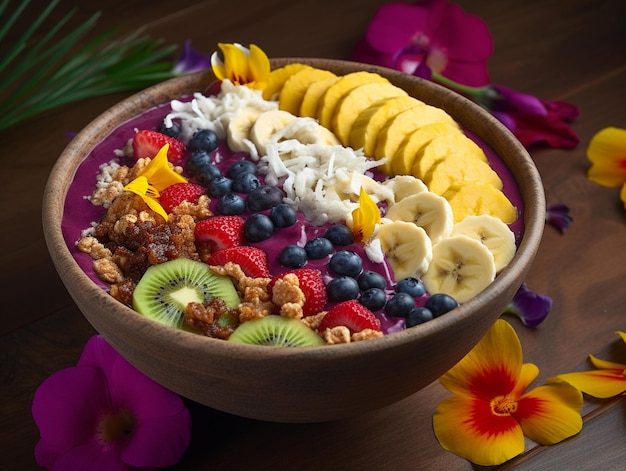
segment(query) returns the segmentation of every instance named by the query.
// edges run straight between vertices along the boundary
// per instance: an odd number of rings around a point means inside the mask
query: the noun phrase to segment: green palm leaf
[[[83,99],[111,93],[138,90],[173,77],[171,54],[176,49],[175,45],[165,46],[161,40],[156,40],[137,32],[121,39],[114,39],[115,31],[109,31],[81,46],[85,36],[98,20],[99,12],[93,15],[74,30],[68,31],[62,30],[76,11],[71,11],[49,29],[36,42],[31,39],[60,0],[53,0],[12,44],[1,50],[8,49],[0,59],[0,131],[8,128],[51,109]],[[0,46],[16,21],[29,5],[29,0],[22,1],[9,13],[9,0],[1,0],[0,5]]]

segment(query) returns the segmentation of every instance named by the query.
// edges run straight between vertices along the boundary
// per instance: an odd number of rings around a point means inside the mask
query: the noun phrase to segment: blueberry
[[[195,132],[188,144],[188,148],[192,151],[202,151],[210,152],[214,150],[218,147],[219,143],[219,139],[216,133],[209,129],[202,129]]]
[[[209,194],[215,198],[219,198],[227,194],[232,193],[232,187],[233,183],[232,180],[224,176],[220,176],[213,179],[209,185],[208,190]]]
[[[246,207],[246,203],[245,199],[241,196],[234,193],[229,193],[219,198],[217,205],[217,210],[220,214],[225,215],[237,215],[241,214],[245,211]]]
[[[396,284],[394,288],[397,293],[402,292],[406,293],[414,297],[418,297],[422,296],[426,293],[426,289],[422,281],[412,277],[408,277],[401,280]]]
[[[247,218],[244,224],[244,236],[248,242],[260,242],[270,238],[274,232],[274,225],[269,217],[260,213],[256,213]]]
[[[342,224],[334,224],[328,228],[324,235],[324,237],[331,241],[333,245],[338,246],[343,246],[350,245],[354,243],[354,236],[351,230],[346,226]]]
[[[161,133],[173,138],[178,138],[181,132],[181,127],[178,123],[173,121],[171,125],[172,126],[167,126],[165,122],[162,123],[158,130]]]
[[[233,184],[232,188],[235,192],[248,194],[260,186],[260,182],[258,178],[255,174],[251,173],[244,173],[239,175],[233,180]]]
[[[247,200],[248,208],[252,211],[260,211],[269,209],[281,203],[284,195],[280,188],[270,185],[262,185],[249,193]]]
[[[409,312],[406,318],[406,322],[405,323],[407,328],[413,327],[433,319],[434,317],[432,312],[428,308],[424,307],[416,307]]]
[[[257,174],[257,166],[253,162],[246,160],[240,160],[235,162],[229,166],[226,172],[226,176],[230,178],[234,179],[238,176],[245,173]]]
[[[385,305],[387,301],[387,297],[385,293],[382,289],[376,288],[369,288],[363,292],[359,298],[359,302],[370,310],[375,311],[382,309]]]
[[[284,266],[291,268],[300,268],[306,264],[307,260],[307,256],[306,252],[303,248],[296,245],[289,245],[284,247],[279,256],[279,262]]]
[[[413,297],[406,293],[396,293],[387,303],[385,307],[385,313],[390,316],[395,317],[406,317],[412,309],[416,307]]]
[[[204,151],[198,151],[200,152],[195,152],[190,156],[185,165],[185,170],[194,175],[195,175],[199,172],[201,168],[208,164],[212,164],[212,160],[209,153]]]
[[[376,272],[372,271],[363,271],[358,278],[358,282],[360,289],[364,291],[371,288],[378,288],[384,290],[387,284],[385,278],[380,274]]]
[[[285,203],[280,203],[272,208],[270,213],[270,217],[276,228],[282,228],[291,226],[297,222],[297,214],[295,210],[289,205]]]
[[[331,242],[327,239],[323,237],[317,237],[310,240],[306,242],[305,247],[306,252],[309,259],[321,259],[326,257],[333,252],[334,248]]]
[[[363,266],[363,262],[360,256],[355,252],[347,250],[342,250],[333,254],[329,263],[329,268],[335,275],[356,277],[362,270]]]
[[[358,284],[354,278],[346,276],[342,276],[333,279],[329,282],[326,288],[328,297],[329,300],[339,302],[358,298],[359,290]]]
[[[459,304],[454,298],[449,295],[442,293],[435,293],[430,296],[425,302],[424,307],[428,308],[432,313],[434,317],[437,317],[448,312],[453,309],[459,306]]]
[[[211,163],[209,163],[200,168],[198,173],[196,173],[196,179],[200,185],[202,185],[208,188],[215,179],[222,177],[221,172],[218,167]]]

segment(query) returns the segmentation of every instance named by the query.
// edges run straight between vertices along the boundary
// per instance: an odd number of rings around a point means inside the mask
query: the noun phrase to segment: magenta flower
[[[181,75],[207,69],[210,68],[210,60],[208,57],[191,47],[191,40],[186,40],[180,55],[173,67],[172,72],[175,74]]]
[[[486,61],[493,52],[493,44],[488,28],[481,18],[466,13],[457,5],[446,0],[422,0],[414,4],[398,3],[391,3],[381,6],[370,23],[364,36],[357,45],[352,55],[352,60],[380,65],[423,77],[429,78],[430,71],[437,73],[463,84],[473,86],[481,86],[489,83]]]
[[[550,297],[537,293],[529,289],[524,282],[518,290],[513,299],[505,309],[504,314],[511,314],[519,317],[523,325],[534,328],[541,324],[547,316],[551,308],[553,300]]]
[[[562,203],[555,203],[547,205],[546,218],[546,222],[554,226],[563,234],[565,233],[573,221],[573,219],[570,215],[570,208],[566,205]]]
[[[35,447],[35,456],[38,464],[48,469],[73,471],[94,470],[110,471],[149,470],[176,464],[182,457],[189,444],[191,436],[191,417],[180,397],[142,374],[125,360],[101,336],[94,336],[88,341],[77,365],[57,372],[46,379],[35,392],[32,408],[33,417],[40,431],[40,440]]]

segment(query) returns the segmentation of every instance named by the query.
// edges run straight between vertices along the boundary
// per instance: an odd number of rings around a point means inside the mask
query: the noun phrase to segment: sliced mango
[[[318,81],[311,84],[306,91],[304,95],[301,103],[299,115],[303,117],[308,117],[317,118],[318,114],[318,105],[322,96],[332,84],[336,82],[339,78],[338,76]]]
[[[263,99],[270,100],[279,94],[284,84],[289,77],[299,71],[307,68],[312,69],[312,67],[306,64],[298,63],[291,63],[277,69],[272,70],[269,75],[266,87],[263,91]]]
[[[506,224],[514,223],[518,216],[517,210],[503,192],[492,185],[488,183],[478,182],[467,182],[463,184],[456,184],[452,186],[444,193],[443,197],[447,199],[452,209],[455,223],[459,222],[469,216],[487,214],[499,218]]]
[[[448,189],[451,185],[473,181],[487,183],[493,185],[496,189],[501,190],[503,186],[502,181],[496,172],[484,161],[472,154],[456,151],[448,155],[442,160],[438,162],[428,171],[423,180],[431,192],[442,196]]]
[[[327,70],[315,68],[303,68],[287,78],[283,85],[279,95],[279,108],[295,115],[299,114],[303,98],[307,90],[312,83],[337,76],[334,73]]]

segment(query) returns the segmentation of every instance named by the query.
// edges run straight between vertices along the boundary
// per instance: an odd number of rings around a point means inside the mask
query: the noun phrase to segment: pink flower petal
[[[123,462],[120,456],[119,451],[116,447],[104,447],[95,441],[91,441],[83,445],[75,447],[59,457],[54,467],[55,470],[72,471],[135,471],[135,468],[128,464]]]
[[[480,87],[488,84],[490,80],[488,72],[484,62],[449,61],[448,61],[443,71],[443,75],[456,82],[473,87]]]
[[[191,440],[191,417],[187,409],[183,409],[178,415],[168,417],[148,418],[138,419],[129,441],[122,452],[122,457],[125,462],[137,466],[156,466],[161,467],[174,465],[182,458]]]
[[[392,54],[401,48],[411,43],[413,37],[419,32],[425,30],[429,12],[413,5],[402,3],[391,3],[382,6],[375,14],[366,32],[366,37],[368,42],[375,51]]]
[[[94,437],[100,412],[108,408],[108,390],[105,378],[101,371],[96,368],[88,366],[68,368],[57,372],[46,379],[36,390],[32,407],[33,418],[39,428],[42,439],[51,447],[59,452],[63,452],[78,444],[83,443]]]
[[[111,370],[116,359],[120,357],[119,353],[111,347],[105,339],[99,335],[95,335],[89,339],[84,348],[80,358],[76,366],[81,366],[88,365],[95,366],[102,370],[108,380],[111,378]]]

